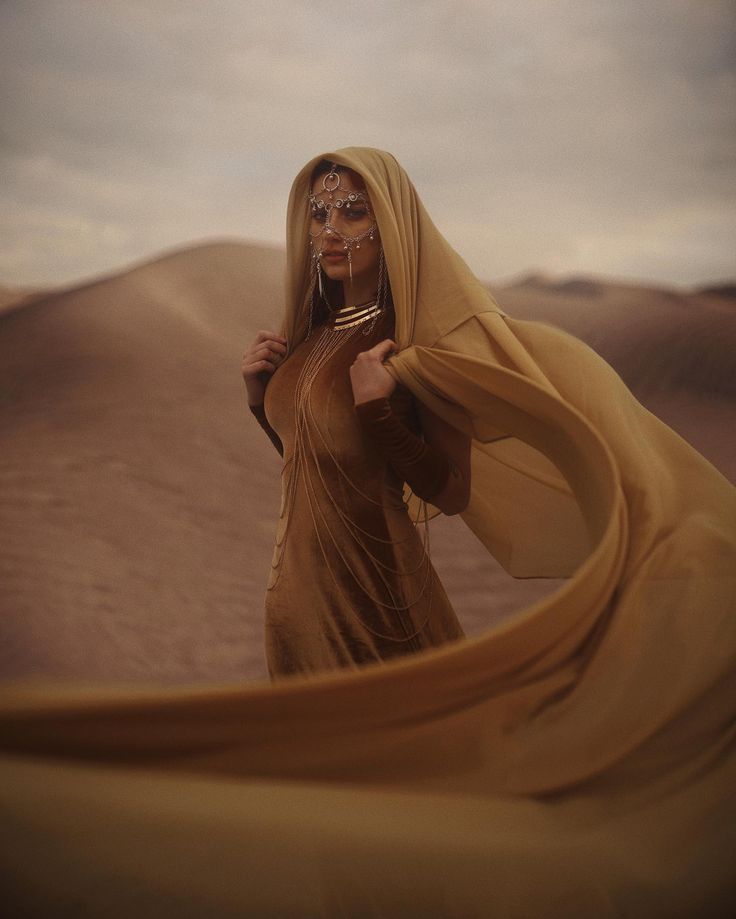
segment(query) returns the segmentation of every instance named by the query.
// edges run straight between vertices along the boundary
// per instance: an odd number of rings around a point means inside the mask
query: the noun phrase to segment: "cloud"
[[[88,0],[26,4],[7,0],[0,7],[0,83],[2,174],[0,277],[7,283],[67,282],[191,240],[228,235],[280,243],[290,182],[304,161],[321,150],[362,143],[392,150],[407,169],[439,227],[481,276],[491,278],[532,270],[585,271],[688,285],[732,276],[736,231],[732,193],[736,96],[734,8],[729,1],[654,0],[647,4],[593,0],[506,2],[343,2],[338,8],[291,2],[92,2]]]

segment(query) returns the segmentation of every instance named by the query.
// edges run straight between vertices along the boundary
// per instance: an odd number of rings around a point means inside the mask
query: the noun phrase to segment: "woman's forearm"
[[[463,510],[468,503],[469,485],[456,463],[442,451],[434,447],[409,429],[393,412],[388,398],[379,398],[356,404],[355,409],[362,426],[393,467],[417,496],[435,505],[447,515],[453,515]]]

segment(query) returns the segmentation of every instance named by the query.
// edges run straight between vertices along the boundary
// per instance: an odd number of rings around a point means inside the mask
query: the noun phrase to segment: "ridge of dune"
[[[736,298],[736,282],[729,280],[710,285],[701,285],[693,287],[682,287],[657,285],[647,282],[612,277],[574,273],[570,274],[558,274],[542,271],[529,271],[504,281],[488,282],[497,290],[527,289],[544,291],[551,294],[570,294],[582,297],[597,296],[603,294],[624,296],[639,295],[653,296],[657,298],[681,299],[693,295],[712,295],[724,298]]]
[[[607,284],[593,277],[578,275],[559,277],[546,272],[532,271],[521,275],[510,281],[493,285],[500,290],[511,290],[522,289],[539,290],[551,293],[560,292],[592,297],[600,295],[606,288]]]
[[[167,248],[147,257],[136,259],[122,266],[104,271],[47,289],[50,294],[59,294],[77,291],[134,275],[162,269],[173,268],[180,271],[187,265],[201,268],[206,271],[211,271],[214,263],[233,256],[237,258],[246,257],[267,258],[274,255],[283,257],[284,251],[282,247],[259,242],[251,242],[235,238],[214,238],[201,241],[189,242]],[[6,290],[12,292],[17,288],[5,287],[0,283],[0,292]],[[29,290],[42,290],[42,288],[23,288]]]
[[[1,602],[0,677],[40,676],[89,680],[198,681],[263,678],[262,607],[280,499],[280,458],[248,412],[240,371],[241,354],[259,328],[277,328],[281,317],[284,250],[227,239],[182,247],[79,285],[46,292],[0,316],[0,576],[5,589]],[[712,291],[679,294],[572,277],[553,294],[541,284],[491,288],[503,309],[516,318],[548,321],[580,336],[610,361],[642,400],[735,479],[732,304]],[[432,557],[470,635],[554,588],[554,583],[515,582],[487,562],[486,553],[458,518],[438,518],[432,525]]]
[[[553,323],[588,343],[616,369],[638,396],[678,388],[721,396],[736,396],[736,375],[732,374],[733,356],[736,351],[736,326],[730,302],[716,293],[699,291],[691,292],[635,285],[612,284],[577,278],[551,287],[546,284],[527,283],[504,286],[487,285],[502,307],[512,316]],[[587,295],[580,293],[585,285],[594,285],[594,293]]]
[[[13,287],[0,284],[0,315],[19,308],[45,296],[49,292],[49,288],[44,288],[27,286],[19,287]]]
[[[0,284],[0,308],[14,303],[26,296],[23,288],[16,288],[10,287]]]
[[[285,265],[285,253],[281,248],[235,240],[213,240],[174,248],[119,269],[39,293],[28,302],[40,307],[67,302],[69,298],[86,302],[95,297],[104,297],[111,292],[116,300],[120,293],[143,294],[154,299],[163,308],[178,311],[183,318],[188,317],[206,326],[207,306],[210,297],[220,298],[236,310],[241,285],[248,285],[258,294],[274,295],[274,279],[279,281]],[[209,319],[233,320],[231,313],[219,313]],[[274,310],[270,302],[264,306],[264,312]]]
[[[711,285],[699,287],[696,292],[707,295],[713,295],[721,297],[725,299],[736,300],[736,282],[731,281],[727,281],[720,284]]]

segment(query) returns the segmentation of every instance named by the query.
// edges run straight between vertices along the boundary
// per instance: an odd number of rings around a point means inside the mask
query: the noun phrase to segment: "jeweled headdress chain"
[[[310,225],[309,233],[313,270],[313,278],[319,289],[320,297],[326,301],[322,280],[321,259],[325,242],[328,238],[342,241],[348,262],[349,276],[352,283],[352,257],[353,247],[357,250],[366,239],[372,243],[378,234],[378,226],[368,197],[365,192],[348,189],[343,186],[337,163],[331,163],[329,172],[322,177],[322,191],[315,194],[310,190],[308,196],[311,218],[324,218],[324,222],[315,233]],[[388,299],[388,279],[382,247],[379,256],[379,279],[377,300],[371,303],[359,305],[362,312],[350,315],[357,307],[344,308],[338,311],[341,315],[334,317],[335,327],[347,327],[347,321],[374,319],[385,309]],[[372,221],[370,227],[356,236],[345,234],[331,224],[333,209],[347,210],[357,206],[364,207]],[[313,306],[311,305],[308,336],[311,332]],[[314,291],[314,282],[310,288],[310,300]],[[367,335],[374,323],[364,329]]]

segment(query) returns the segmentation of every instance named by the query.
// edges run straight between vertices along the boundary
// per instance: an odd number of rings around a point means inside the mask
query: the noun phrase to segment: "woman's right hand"
[[[241,371],[246,386],[249,405],[259,405],[263,403],[266,388],[269,378],[283,358],[286,353],[286,339],[271,331],[261,330],[257,334],[254,340],[243,356]]]

